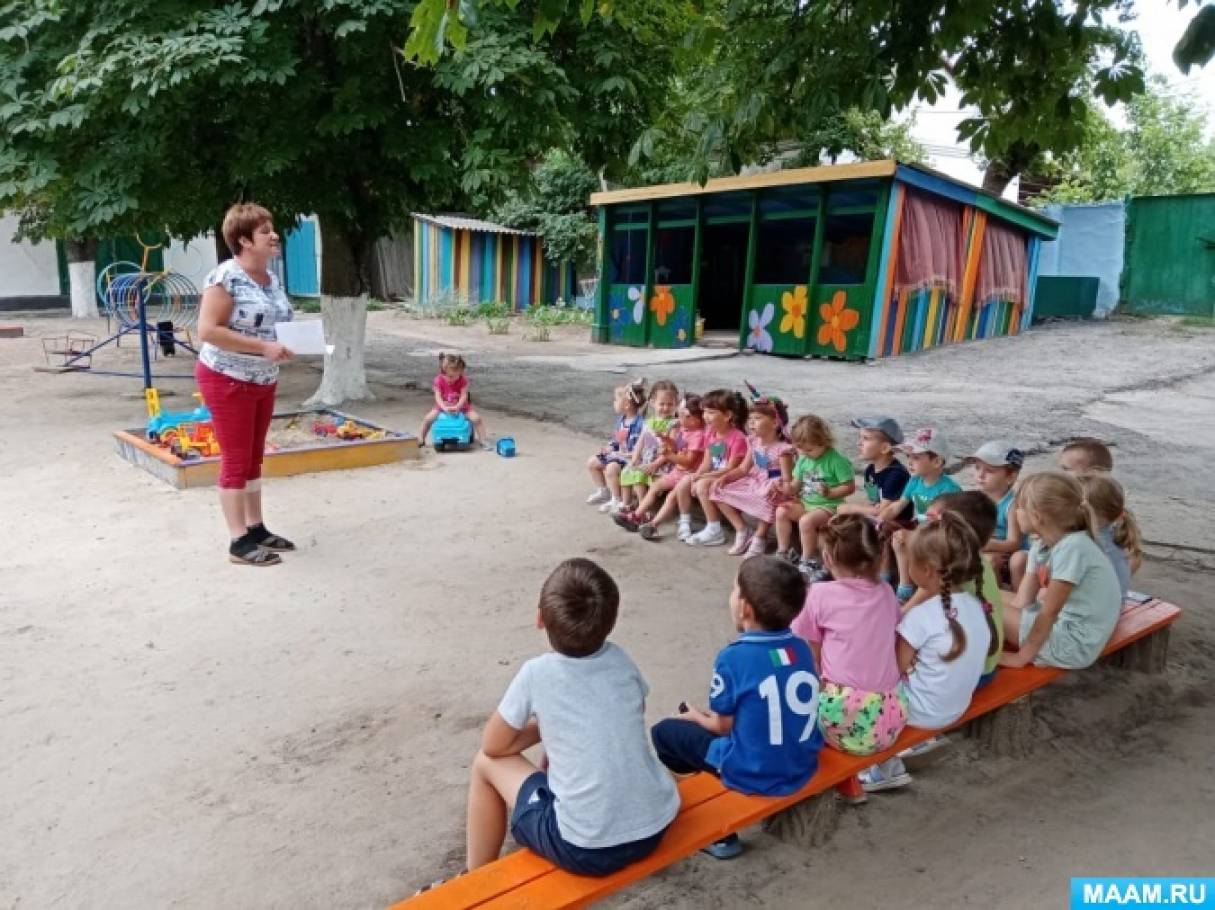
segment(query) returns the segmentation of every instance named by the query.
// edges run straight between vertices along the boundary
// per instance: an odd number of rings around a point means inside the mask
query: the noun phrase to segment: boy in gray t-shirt
[[[616,621],[620,592],[604,569],[588,559],[570,559],[557,566],[542,588],[536,625],[546,632],[554,651],[525,662],[484,729],[481,748],[473,761],[468,804],[467,865],[470,870],[498,859],[508,824],[516,841],[570,872],[605,876],[652,853],[679,810],[680,799],[673,781],[651,751],[644,718],[644,701],[649,689],[636,666],[622,649],[606,640]],[[521,753],[542,741],[549,761],[546,774]]]

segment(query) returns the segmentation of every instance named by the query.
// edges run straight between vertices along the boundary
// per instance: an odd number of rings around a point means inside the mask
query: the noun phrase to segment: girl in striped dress
[[[776,507],[787,495],[791,485],[795,451],[785,436],[787,409],[781,400],[773,397],[757,399],[751,407],[749,422],[749,453],[739,467],[723,476],[707,500],[701,500],[708,521],[718,520],[719,511],[735,529],[735,542],[728,552],[733,555],[743,555],[747,558],[766,553],[767,531],[774,521]],[[744,514],[757,522],[755,533],[751,533]]]

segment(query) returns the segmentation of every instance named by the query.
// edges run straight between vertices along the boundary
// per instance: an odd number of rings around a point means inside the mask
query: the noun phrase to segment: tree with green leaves
[[[1136,61],[1137,38],[1123,27],[1132,13],[1131,0],[1092,0],[1080,4],[1051,0],[975,0],[943,6],[921,0],[851,0],[847,4],[759,0],[711,0],[678,49],[695,103],[678,123],[661,123],[642,135],[643,151],[663,145],[659,132],[685,132],[693,141],[674,143],[690,148],[692,172],[701,179],[720,167],[736,173],[745,162],[770,160],[787,138],[820,134],[844,110],[875,112],[884,120],[916,99],[932,104],[952,82],[979,114],[963,122],[960,136],[993,163],[986,186],[999,191],[1020,168],[1047,152],[1062,154],[1080,142],[1088,99],[1094,95],[1107,103],[1124,102],[1143,89],[1143,73]],[[419,0],[406,50],[424,62],[439,59],[447,41],[458,44],[477,32],[477,11],[518,0]],[[543,32],[569,20],[592,22],[600,15],[628,22],[644,5],[642,0],[615,0],[605,3],[540,0],[533,9],[535,30]]]
[[[843,154],[848,153],[861,160],[869,160],[891,158],[910,163],[921,163],[927,159],[926,148],[911,135],[915,120],[888,120],[877,111],[852,108],[838,113],[807,134],[796,138],[799,154],[795,165],[816,165],[825,157],[833,164]]]
[[[607,21],[555,30],[537,42],[528,11],[506,6],[484,10],[481,31],[433,68],[410,65],[398,50],[414,9],[395,0],[263,0],[219,6],[208,0],[114,0],[97,4],[65,4],[58,0],[12,0],[0,7],[0,208],[18,210],[29,236],[105,236],[155,228],[188,238],[216,226],[230,202],[252,198],[271,208],[284,228],[299,214],[317,213],[322,235],[322,309],[336,353],[327,359],[316,401],[329,404],[368,395],[362,363],[369,259],[374,241],[407,223],[411,211],[486,208],[527,178],[530,164],[551,147],[571,144],[598,168],[622,167],[631,137],[651,118],[666,78],[665,64],[652,45],[671,17],[642,17],[631,28]]]
[[[571,261],[577,271],[584,272],[593,268],[597,249],[597,227],[588,205],[589,195],[600,187],[598,179],[585,162],[568,152],[558,149],[550,151],[534,169],[528,182],[522,190],[510,194],[495,212],[494,218],[508,226],[541,233],[544,238],[545,258],[553,264]]]
[[[1130,195],[1164,195],[1215,191],[1215,140],[1206,138],[1207,119],[1193,97],[1170,88],[1166,80],[1158,76],[1149,81],[1147,92],[1128,103],[1126,127],[1118,127],[1098,107],[1091,108],[1082,144],[1040,176],[1054,184],[1034,201],[1072,203],[1118,200]]]

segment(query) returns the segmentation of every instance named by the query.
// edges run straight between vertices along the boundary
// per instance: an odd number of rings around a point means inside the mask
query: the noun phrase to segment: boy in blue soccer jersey
[[[740,636],[716,655],[707,711],[681,704],[680,714],[657,723],[650,732],[660,761],[677,774],[706,771],[719,775],[727,787],[749,794],[776,796],[794,793],[808,781],[817,768],[817,756],[823,742],[816,718],[820,684],[809,645],[790,631],[790,624],[802,609],[806,593],[805,582],[796,567],[781,558],[764,556],[743,561],[729,599],[730,613]],[[711,855],[724,859],[739,855],[742,846],[736,834],[706,848]]]

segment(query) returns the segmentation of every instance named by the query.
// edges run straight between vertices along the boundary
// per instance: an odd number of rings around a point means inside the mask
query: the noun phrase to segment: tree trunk
[[[223,236],[222,225],[215,228],[214,237],[217,263],[221,263],[233,257],[231,250],[229,249]]]
[[[982,189],[997,196],[1001,196],[1015,175],[1011,173],[1005,163],[999,160],[994,160],[989,162],[984,174]]]
[[[97,318],[99,315],[96,292],[96,278],[95,265],[97,242],[95,238],[65,240],[65,249],[68,266],[69,287],[72,317],[80,319],[85,318]]]
[[[327,342],[334,347],[333,353],[325,355],[322,379],[317,391],[304,403],[309,406],[335,407],[346,401],[374,399],[367,384],[364,359],[367,295],[369,288],[368,264],[371,244],[358,236],[352,237],[337,225],[322,216],[320,226],[322,252],[321,309]]]

